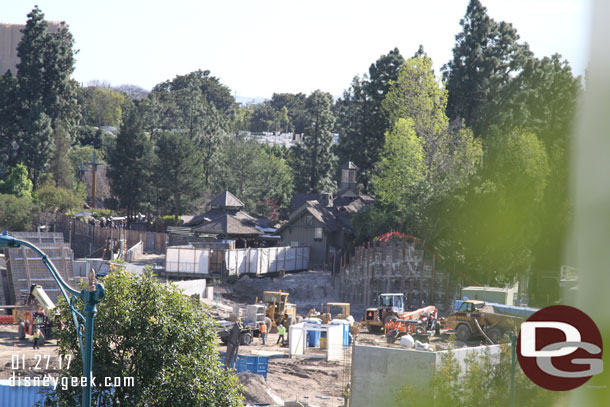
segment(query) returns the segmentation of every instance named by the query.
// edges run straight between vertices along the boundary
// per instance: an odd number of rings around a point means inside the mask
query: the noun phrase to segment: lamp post
[[[81,407],[91,407],[91,386],[92,370],[93,348],[92,350],[94,320],[97,309],[97,304],[105,297],[105,290],[102,283],[97,283],[93,270],[89,275],[89,282],[86,288],[79,292],[71,287],[65,282],[52,263],[46,254],[33,244],[29,242],[8,236],[8,232],[4,230],[0,236],[0,247],[17,248],[21,246],[27,247],[39,254],[43,262],[58,285],[62,294],[69,305],[75,325],[83,364],[83,377],[86,377],[86,386],[83,386]],[[84,316],[74,308],[77,298],[82,299],[85,304]],[[84,333],[81,331],[84,322]],[[83,335],[85,341],[83,345]]]

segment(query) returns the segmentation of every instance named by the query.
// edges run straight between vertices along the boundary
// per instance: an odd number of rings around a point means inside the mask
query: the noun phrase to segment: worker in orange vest
[[[264,322],[260,324],[260,333],[262,341],[263,346],[264,345],[266,344],[267,330],[267,326]]]

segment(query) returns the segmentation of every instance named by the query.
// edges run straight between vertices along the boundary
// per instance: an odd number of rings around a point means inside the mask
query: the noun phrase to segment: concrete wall
[[[23,35],[20,31],[25,28],[25,24],[8,24],[0,23],[0,75],[5,74],[7,70],[10,70],[14,77],[17,73],[16,67],[20,60],[17,55],[17,47]],[[60,24],[56,22],[48,22],[48,32],[57,32]]]
[[[441,362],[441,354],[446,352],[434,352],[395,348],[355,345],[353,352],[352,366],[351,407],[392,406],[396,404],[397,391],[406,385],[410,386],[423,387],[427,386],[436,368]],[[500,345],[488,346],[452,350],[463,370],[465,357],[472,352],[481,354],[488,351],[493,355],[500,353]]]

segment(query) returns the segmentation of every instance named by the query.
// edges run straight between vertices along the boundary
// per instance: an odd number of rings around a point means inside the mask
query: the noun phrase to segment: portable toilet
[[[344,348],[349,346],[349,338],[350,324],[348,320],[340,319],[336,319],[331,321],[331,325],[342,325],[343,327],[343,344]]]
[[[317,330],[307,330],[307,336],[306,341],[309,347],[320,347],[320,341],[321,331]],[[309,324],[322,325],[322,320],[318,318],[305,318],[304,323]]]

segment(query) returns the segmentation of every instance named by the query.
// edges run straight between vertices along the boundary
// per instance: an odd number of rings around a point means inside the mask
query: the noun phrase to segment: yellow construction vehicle
[[[31,335],[35,332],[36,328],[40,328],[44,337],[48,339],[52,336],[52,327],[53,325],[52,318],[54,314],[55,305],[45,292],[42,286],[33,284],[30,288],[30,293],[24,306],[16,306],[13,311],[14,323],[18,323],[19,335],[20,339],[25,339],[26,334]]]
[[[327,324],[334,319],[347,319],[350,314],[350,303],[330,302],[326,304],[326,313],[322,314],[315,309],[311,309],[307,315],[307,318],[320,318],[323,324]],[[333,315],[334,312],[338,312]]]
[[[299,322],[296,312],[296,304],[290,303],[287,300],[289,293],[280,291],[275,292],[273,291],[264,291],[262,301],[266,307],[266,312],[265,323],[267,324],[268,330],[281,324],[282,324],[286,327]]]

